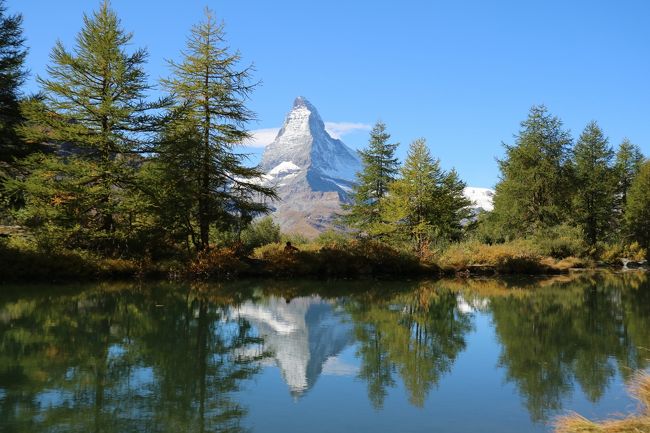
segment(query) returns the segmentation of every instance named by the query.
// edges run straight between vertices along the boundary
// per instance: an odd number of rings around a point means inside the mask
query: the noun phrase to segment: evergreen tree
[[[431,156],[424,139],[419,139],[410,144],[407,158],[401,170],[401,178],[391,183],[384,210],[384,218],[387,223],[389,233],[396,237],[411,241],[417,252],[422,253],[429,242],[433,240],[451,239],[458,236],[461,231],[461,221],[469,216],[468,207],[471,203],[463,196],[464,183],[459,180],[455,171],[447,172],[441,169],[439,161]]]
[[[616,200],[617,198],[616,208],[617,214],[621,216],[625,214],[625,206],[628,191],[633,180],[638,173],[643,162],[643,155],[639,147],[631,142],[626,137],[620,144],[615,157],[614,169],[616,188]]]
[[[507,237],[525,236],[543,228],[554,226],[564,221],[570,210],[570,183],[569,149],[572,141],[569,132],[563,129],[561,120],[550,114],[545,106],[532,106],[527,119],[521,123],[521,129],[513,145],[504,144],[507,156],[498,162],[502,177],[496,187],[496,194],[494,200],[494,214]]]
[[[164,144],[158,148],[161,164],[169,182],[182,188],[185,198],[177,216],[189,222],[197,220],[198,230],[197,237],[192,234],[196,248],[203,249],[209,245],[211,224],[216,223],[224,228],[248,222],[257,214],[269,211],[264,199],[276,197],[272,189],[260,186],[258,180],[262,174],[258,169],[243,166],[246,155],[235,153],[234,147],[250,136],[244,125],[255,117],[246,106],[246,101],[255,85],[250,82],[251,67],[238,69],[239,53],[230,53],[226,45],[223,24],[217,23],[211,12],[206,9],[206,20],[192,28],[183,59],[180,63],[171,62],[172,77],[164,81],[164,85],[173,95],[177,102],[173,110],[173,121],[166,132],[167,137]]]
[[[24,46],[24,39],[22,33],[22,15],[7,15],[5,0],[0,0],[0,176],[6,173],[6,169],[16,156],[22,156],[25,150],[15,128],[22,122],[19,105],[20,101],[20,88],[27,74],[24,63],[27,52]]]
[[[575,220],[582,228],[587,242],[592,246],[598,241],[604,240],[611,231],[614,209],[614,188],[612,162],[614,153],[602,131],[596,122],[592,121],[585,128],[578,140],[574,149],[575,191],[573,206]]]
[[[642,247],[650,250],[650,160],[646,160],[641,166],[639,173],[633,180],[628,192],[626,206],[625,219],[628,231],[632,241],[638,242]]]
[[[374,234],[381,219],[382,202],[388,190],[388,185],[394,180],[399,170],[399,165],[394,153],[399,143],[389,143],[390,137],[386,130],[386,125],[382,122],[377,122],[371,130],[369,144],[366,149],[359,151],[363,167],[361,172],[357,173],[357,181],[352,192],[352,204],[346,207],[349,212],[345,218],[349,226]]]
[[[138,49],[131,53],[125,51],[133,36],[121,28],[119,19],[106,0],[95,13],[83,17],[84,25],[77,36],[74,50],[68,51],[60,41],[56,43],[51,55],[51,64],[47,67],[49,78],[37,78],[42,88],[42,96],[25,104],[26,124],[21,130],[28,141],[39,143],[54,143],[56,156],[49,156],[45,164],[40,157],[32,159],[32,165],[26,168],[37,172],[15,189],[23,189],[29,209],[23,214],[31,216],[27,223],[36,226],[50,224],[62,229],[68,228],[74,230],[80,224],[87,235],[98,234],[96,239],[86,238],[86,246],[115,251],[119,230],[132,224],[133,215],[120,213],[121,199],[127,192],[137,190],[135,175],[141,159],[137,154],[148,150],[159,129],[159,120],[152,112],[164,106],[165,101],[149,102],[145,100],[149,87],[143,67],[147,56],[146,50]],[[68,208],[53,215],[49,206]],[[51,219],[55,215],[73,215],[77,218]],[[65,190],[73,184],[75,190]],[[41,171],[46,167],[47,173]]]

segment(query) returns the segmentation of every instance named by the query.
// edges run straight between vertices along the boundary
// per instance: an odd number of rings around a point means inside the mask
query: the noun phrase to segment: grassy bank
[[[245,277],[278,277],[282,278],[305,277],[328,278],[390,277],[428,276],[435,277],[454,275],[463,276],[486,275],[536,275],[565,273],[576,268],[593,268],[597,264],[595,260],[573,257],[555,258],[544,254],[540,247],[529,241],[520,241],[491,245],[474,242],[455,243],[437,251],[431,251],[419,256],[408,250],[371,240],[324,237],[314,241],[294,240],[296,251],[285,251],[285,242],[274,242],[249,250],[235,247],[215,247],[197,254],[178,254],[174,256],[138,258],[129,257],[109,258],[82,251],[42,251],[26,242],[0,242],[0,281],[66,281],[70,280],[140,278],[208,280],[221,280]]]

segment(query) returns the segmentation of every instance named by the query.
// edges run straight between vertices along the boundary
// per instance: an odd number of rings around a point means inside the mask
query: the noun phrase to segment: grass
[[[343,241],[339,240],[331,243],[310,243],[296,245],[300,250],[290,253],[284,251],[284,245],[280,243],[270,244],[256,249],[252,257],[261,261],[265,274],[284,277],[307,276],[334,277],[385,276],[393,275],[400,276],[422,274],[428,274],[439,275],[439,269],[435,266],[421,263],[415,255],[392,247],[383,243],[365,240],[352,240]]]
[[[577,414],[572,414],[558,419],[555,428],[555,433],[646,433],[650,432],[650,375],[646,373],[638,373],[630,387],[630,394],[637,399],[640,405],[638,414],[629,416],[622,419],[613,419],[597,422],[591,421]]]
[[[466,276],[519,275],[545,275],[567,273],[572,269],[593,267],[593,260],[574,257],[554,258],[543,253],[543,249],[532,240],[521,240],[500,244],[489,245],[478,242],[463,242],[452,244],[439,251],[433,250],[424,257],[419,257],[407,247],[396,247],[379,241],[354,239],[337,233],[326,233],[312,241],[296,238],[291,241],[300,251],[284,252],[285,242],[274,242],[257,248],[249,254],[236,247],[213,247],[206,251],[191,255],[186,253],[165,258],[135,257],[109,258],[83,251],[58,250],[44,251],[31,239],[21,234],[0,240],[0,281],[57,281],[145,277],[162,279],[223,280],[245,277],[303,277],[332,278],[437,276],[448,275]]]

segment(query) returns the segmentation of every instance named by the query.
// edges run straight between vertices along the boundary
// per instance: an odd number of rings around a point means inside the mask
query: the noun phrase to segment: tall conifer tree
[[[639,172],[632,182],[628,192],[625,216],[626,225],[630,240],[638,242],[642,247],[647,249],[650,258],[650,160],[646,160],[641,166]]]
[[[580,136],[574,149],[575,191],[573,206],[575,220],[582,228],[587,242],[591,245],[606,238],[611,231],[614,214],[614,179],[612,165],[614,153],[602,131],[596,122],[590,122]]]
[[[27,51],[24,45],[24,39],[22,29],[22,16],[18,14],[8,16],[4,0],[0,0],[0,175],[4,174],[9,164],[13,163],[13,158],[25,155],[25,149],[17,133],[16,127],[22,122],[19,105],[21,96],[20,87],[23,83],[27,74],[24,64]]]
[[[494,211],[496,219],[508,237],[524,236],[543,228],[551,227],[564,221],[569,213],[571,200],[571,186],[569,156],[570,146],[572,142],[569,132],[563,129],[561,120],[550,114],[545,106],[532,106],[527,119],[521,123],[521,129],[513,145],[504,144],[506,155],[504,159],[498,161],[502,176],[496,187],[496,194],[494,200]]]
[[[415,250],[422,254],[429,242],[436,240],[447,240],[458,236],[461,230],[461,221],[469,216],[468,206],[472,203],[463,195],[464,184],[458,177],[455,171],[445,172],[440,166],[440,162],[432,157],[424,139],[419,139],[410,144],[407,158],[401,170],[401,177],[391,184],[383,212],[383,217],[392,236],[397,238],[404,237],[411,242]]]
[[[27,224],[54,226],[59,233],[69,230],[67,237],[73,245],[115,251],[119,230],[132,225],[133,215],[120,214],[121,200],[136,188],[135,175],[140,159],[136,155],[148,150],[158,132],[159,120],[153,110],[163,107],[165,101],[147,102],[146,97],[150,89],[144,69],[147,52],[142,49],[126,52],[133,36],[121,28],[119,19],[107,1],[103,1],[98,11],[83,17],[83,26],[77,37],[73,51],[66,49],[60,41],[55,44],[48,69],[48,78],[38,78],[42,91],[42,97],[25,104],[26,124],[21,130],[27,140],[37,143],[51,143],[54,147],[56,155],[34,157],[28,167],[33,174],[16,188],[23,189],[27,206],[22,216]]]
[[[381,219],[382,202],[388,190],[388,185],[395,180],[399,170],[399,165],[394,153],[399,143],[389,143],[390,135],[386,130],[386,125],[382,122],[377,122],[371,131],[369,143],[366,149],[359,151],[363,167],[361,172],[357,173],[356,184],[352,192],[352,204],[346,207],[350,211],[346,216],[346,221],[350,226],[367,232],[372,235],[376,232]]]
[[[198,226],[198,235],[195,239],[196,246],[201,250],[209,245],[211,224],[232,225],[243,219],[248,220],[255,215],[269,210],[263,200],[276,197],[272,189],[261,186],[258,181],[262,174],[258,169],[244,166],[245,155],[235,152],[235,147],[250,137],[245,124],[254,119],[254,115],[246,106],[247,100],[255,85],[251,80],[251,67],[239,68],[241,58],[238,52],[231,53],[226,44],[223,24],[218,23],[211,12],[206,9],[206,19],[192,28],[181,63],[171,62],[172,76],[163,82],[177,102],[173,110],[174,120],[167,130],[165,144],[159,148],[160,160],[167,174],[176,173],[169,180],[177,185],[181,178],[186,198],[183,211],[186,218],[196,219]],[[184,165],[182,173],[177,169],[179,161]]]
[[[616,190],[616,209],[617,215],[622,216],[625,212],[625,206],[627,199],[627,194],[633,180],[639,172],[641,166],[643,162],[644,158],[639,146],[632,143],[626,137],[620,144],[615,156],[614,171]]]

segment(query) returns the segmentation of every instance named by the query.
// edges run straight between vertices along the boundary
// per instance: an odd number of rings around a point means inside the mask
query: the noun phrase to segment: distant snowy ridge
[[[466,187],[463,192],[466,198],[473,202],[473,207],[477,209],[477,210],[492,211],[494,207],[493,200],[495,192],[493,189],[477,187]]]

